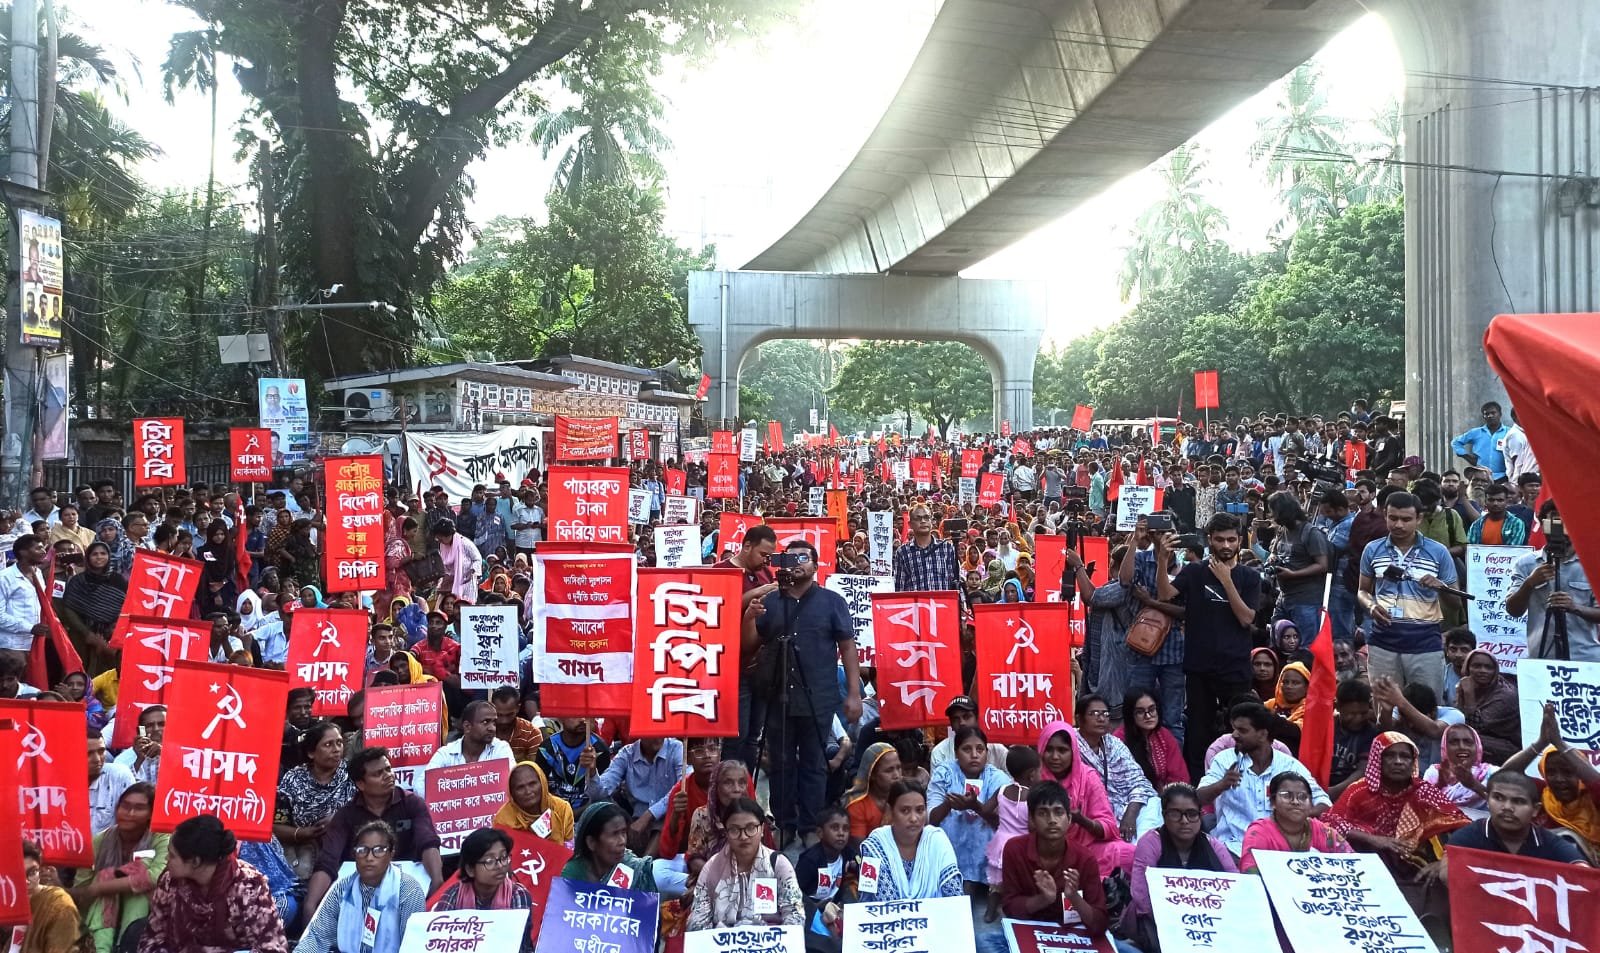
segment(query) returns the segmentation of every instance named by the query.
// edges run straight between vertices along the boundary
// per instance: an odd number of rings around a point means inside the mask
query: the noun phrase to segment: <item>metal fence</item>
[[[72,492],[74,488],[103,480],[111,480],[116,484],[124,501],[130,504],[136,498],[134,482],[134,467],[122,462],[97,462],[91,459],[45,463],[44,469],[44,484],[56,490],[58,502],[73,500]],[[188,482],[229,483],[231,474],[230,463],[225,461],[198,463],[190,460],[186,467]]]

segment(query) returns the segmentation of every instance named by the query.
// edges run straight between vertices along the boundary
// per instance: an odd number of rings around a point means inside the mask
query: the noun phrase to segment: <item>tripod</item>
[[[1555,637],[1555,654],[1551,657],[1561,660],[1570,660],[1570,649],[1567,625],[1566,609],[1546,609],[1540,643],[1541,651],[1552,645],[1550,639],[1553,629]],[[1549,558],[1554,574],[1551,581],[1551,595],[1561,591],[1561,556],[1549,553]]]
[[[794,758],[796,774],[805,767],[794,752],[791,719],[791,675],[806,698],[805,710],[810,714],[818,750],[826,758],[826,740],[821,729],[817,724],[809,686],[804,669],[798,662],[797,649],[794,643],[794,626],[800,600],[788,598],[784,593],[784,627],[774,643],[778,653],[777,684],[770,687],[777,692],[778,716],[774,756],[785,761]],[[780,831],[787,829],[798,831],[800,820],[799,777],[788,777],[788,772],[768,771],[770,777],[781,777],[785,784],[769,785],[769,801],[774,808],[783,807],[774,811]],[[768,750],[768,733],[772,723],[771,717],[764,710],[752,775],[752,785],[759,777],[763,755]],[[792,819],[786,816],[790,808],[793,812]],[[780,850],[787,844],[779,843]]]

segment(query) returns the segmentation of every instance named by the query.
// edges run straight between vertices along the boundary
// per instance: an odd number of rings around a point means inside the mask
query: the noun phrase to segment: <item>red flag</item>
[[[1468,953],[1480,951],[1579,951],[1592,948],[1594,939],[1600,936],[1600,905],[1593,902],[1600,893],[1600,872],[1583,864],[1567,864],[1499,851],[1491,852],[1453,846],[1447,848],[1449,906],[1454,949]]]
[[[1219,408],[1218,371],[1199,371],[1194,374],[1195,408],[1199,410]]]
[[[835,426],[830,421],[829,428],[829,442],[830,446],[838,444],[839,434]]]
[[[1303,731],[1300,748],[1300,760],[1325,787],[1329,782],[1334,743],[1334,713],[1336,682],[1331,615],[1324,609],[1319,633],[1311,648],[1313,659],[1310,684],[1307,695]]]
[[[876,449],[877,456],[881,459],[887,456],[887,444],[882,434],[877,438]]]
[[[301,608],[292,614],[286,662],[290,688],[310,687],[315,691],[312,715],[319,717],[342,717],[347,714],[350,696],[364,685],[364,664],[367,642],[367,614],[365,610]]]
[[[552,717],[603,716],[627,717],[631,709],[631,666],[633,654],[632,600],[636,567],[631,552],[570,555],[538,550],[535,555],[530,599],[539,608],[534,614],[534,677],[541,685],[541,708]],[[547,695],[548,689],[558,685],[571,691]]]
[[[1534,502],[1532,509],[1535,515],[1533,526],[1529,527],[1528,545],[1538,548],[1543,548],[1547,542],[1544,527],[1544,522],[1538,518],[1538,513],[1545,503],[1553,498],[1553,490],[1550,482],[1546,480],[1541,483],[1541,490]],[[1568,519],[1565,514],[1561,514],[1563,523]]]
[[[738,449],[735,440],[735,434],[731,431],[712,431],[711,453],[718,454],[736,454]]]
[[[383,526],[384,508],[384,464],[381,455],[330,457],[324,463],[328,482],[327,503],[328,509],[324,559],[326,588],[330,593],[383,589],[386,583],[386,558]]]
[[[529,920],[530,940],[534,949],[538,948],[537,942],[542,923],[551,885],[574,853],[561,843],[538,836],[530,831],[501,828],[512,838],[512,876],[528,890],[531,898],[531,915]]]
[[[15,926],[25,926],[31,923],[30,894],[25,876],[21,825],[0,822],[0,941],[9,942],[15,936],[4,928]],[[0,764],[11,765],[18,760],[20,735],[16,721],[0,718]],[[0,773],[0,805],[21,803],[17,774],[8,771]]]
[[[1152,485],[1152,478],[1149,469],[1149,465],[1147,460],[1141,456],[1135,478],[1135,485],[1146,486]]]
[[[156,705],[171,705],[168,689],[171,683],[174,663],[178,661],[205,662],[208,658],[212,626],[208,622],[136,616],[128,619],[127,634],[122,650],[115,724],[111,747],[125,750],[133,745],[140,715],[144,709]]]
[[[1093,426],[1093,408],[1078,403],[1075,407],[1070,429],[1081,432],[1088,432]]]
[[[1105,495],[1108,502],[1115,501],[1118,497],[1125,478],[1123,467],[1123,459],[1120,453],[1114,455],[1113,469],[1107,482]]]
[[[391,764],[401,785],[420,796],[423,791],[422,772],[443,739],[444,707],[441,682],[433,681],[417,684],[368,687],[364,696],[365,703],[363,744],[388,748]]]
[[[617,417],[593,418],[582,418],[557,415],[555,419],[556,460],[565,462],[576,461],[608,461],[617,455],[618,441],[618,421]]]
[[[634,648],[632,708],[628,731],[632,737],[731,737],[739,735],[738,690],[743,581],[743,570],[709,568],[682,570],[640,568],[638,574],[639,613]]]
[[[772,527],[777,537],[777,550],[782,552],[790,542],[802,540],[815,547],[819,555],[819,562],[815,579],[820,586],[834,570],[837,526],[835,520],[824,518],[773,518],[766,521]]]
[[[21,836],[41,846],[44,863],[83,868],[94,865],[88,785],[85,710],[83,703],[0,700],[0,720],[14,723],[13,742],[17,746],[18,758],[6,762],[7,774],[14,765],[18,797],[5,803],[19,806]],[[277,745],[282,743],[281,729],[284,707],[279,705]],[[8,811],[2,824],[15,825],[19,816]],[[275,762],[270,782],[276,788]]]
[[[875,593],[871,597],[877,681],[882,729],[900,730],[945,724],[947,704],[962,693],[959,602],[956,592],[925,592]]]
[[[695,400],[702,401],[706,399],[711,383],[710,375],[703,373],[697,388]]]
[[[1036,743],[1043,727],[1054,719],[1070,719],[1073,711],[1070,650],[1071,608],[1070,604],[1009,603],[973,606],[977,648],[977,703],[983,719],[982,724],[991,741],[1009,744]]]
[[[1151,428],[1151,440],[1152,446],[1159,446],[1161,442],[1161,430],[1159,420],[1153,418]]]
[[[1366,442],[1351,439],[1345,442],[1343,450],[1343,458],[1347,473],[1347,478],[1354,480],[1356,471],[1367,469],[1368,446]]]
[[[1090,536],[1081,536],[1078,541],[1079,553],[1089,569],[1091,582],[1097,587],[1107,584],[1109,580],[1109,541],[1108,537]]]
[[[978,476],[982,468],[983,460],[983,451],[975,448],[961,450],[961,465],[960,476],[964,478],[974,478]]]
[[[250,575],[253,563],[247,547],[249,531],[242,497],[236,497],[234,512],[234,540],[237,582],[237,588],[241,594],[250,588]]]
[[[781,422],[774,420],[768,422],[768,442],[773,452],[781,452],[784,447],[784,440]]]
[[[739,465],[736,453],[712,453],[707,455],[707,475],[706,498],[711,499],[731,499],[739,497]]]
[[[231,481],[237,483],[270,482],[272,478],[272,431],[264,428],[230,428],[230,441]]]
[[[48,630],[47,638],[34,639],[30,648],[26,672],[29,684],[39,686],[50,684],[49,671],[49,654],[52,649],[64,674],[83,670],[82,660],[55,612],[53,601],[54,594],[64,590],[65,582],[58,587],[55,581],[55,560],[46,561],[42,582],[36,586],[41,608],[40,617]]]
[[[187,483],[184,425],[184,418],[141,418],[133,421],[133,443],[134,483],[136,487],[180,486]]]
[[[1011,423],[1008,419],[1001,422],[999,433],[1003,437],[1010,437],[1012,430]]]
[[[1003,489],[1003,474],[988,471],[979,476],[978,504],[982,509],[1000,505]]]
[[[630,473],[626,467],[586,467],[552,466],[548,472],[548,513],[551,542],[626,542],[628,538],[628,493]]]
[[[851,473],[851,480],[854,491],[858,494],[863,493],[865,488],[865,471],[858,468]]]
[[[272,838],[276,782],[283,742],[283,714],[289,689],[287,673],[236,666],[184,661],[175,663],[170,694],[172,700],[159,766],[161,782],[150,829],[170,834],[181,821],[206,813],[216,814],[240,840],[266,841]]]
[[[663,471],[663,481],[666,493],[672,495],[686,495],[687,474],[685,470],[668,468]]]
[[[1066,570],[1066,536],[1040,534],[1035,535],[1035,581],[1033,602],[1061,602],[1062,581]]]
[[[202,570],[201,562],[142,549],[134,552],[123,610],[109,642],[111,648],[118,649],[122,647],[129,615],[140,615],[167,618],[190,618]]]

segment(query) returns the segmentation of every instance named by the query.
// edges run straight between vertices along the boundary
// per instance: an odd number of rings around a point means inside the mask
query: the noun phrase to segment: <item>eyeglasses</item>
[[[743,838],[754,837],[759,835],[762,829],[762,825],[758,822],[745,825],[737,826],[728,826],[726,830],[729,836]]]
[[[1201,811],[1197,809],[1173,809],[1164,812],[1164,816],[1169,820],[1187,822],[1194,822],[1200,820],[1201,816]]]
[[[1092,709],[1085,712],[1085,718],[1109,718],[1109,709]]]
[[[393,848],[388,845],[359,845],[352,849],[353,855],[358,858],[363,858],[369,856],[380,858],[380,859],[388,856],[393,852]]]
[[[1159,714],[1159,708],[1156,706],[1142,706],[1134,708],[1134,716],[1153,716]]]
[[[723,748],[720,742],[709,741],[691,745],[688,750],[692,753],[699,752],[705,753],[719,751]]]
[[[1281,791],[1275,796],[1280,800],[1291,803],[1310,803],[1311,799],[1311,795],[1307,793],[1295,791]]]
[[[509,866],[511,862],[511,857],[507,854],[492,856],[485,856],[478,861],[476,865],[491,868],[500,868]]]

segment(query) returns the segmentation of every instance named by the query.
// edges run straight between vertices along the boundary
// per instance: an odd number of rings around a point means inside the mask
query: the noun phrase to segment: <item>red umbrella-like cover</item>
[[[1600,388],[1600,314],[1497,315],[1486,330],[1484,345],[1490,364],[1500,376],[1527,436],[1543,477],[1545,490],[1562,506],[1561,517],[1583,564],[1600,567],[1600,506],[1586,505],[1584,486],[1600,468]]]

